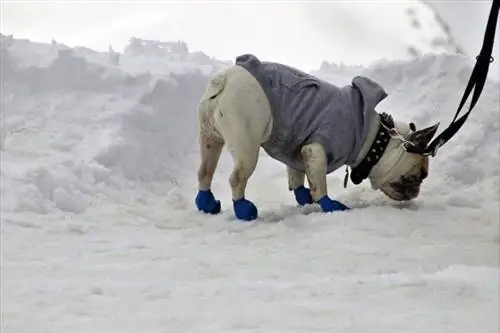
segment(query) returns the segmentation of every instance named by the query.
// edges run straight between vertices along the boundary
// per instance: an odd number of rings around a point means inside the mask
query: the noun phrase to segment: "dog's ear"
[[[427,146],[433,137],[436,133],[440,124],[439,122],[434,125],[420,130],[414,131],[411,132],[408,136],[407,140],[412,142],[413,143],[418,147],[422,147],[423,148],[427,147]]]

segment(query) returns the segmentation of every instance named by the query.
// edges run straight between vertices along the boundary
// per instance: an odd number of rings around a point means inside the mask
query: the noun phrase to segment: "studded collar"
[[[350,178],[354,185],[359,184],[368,177],[373,167],[377,164],[384,153],[387,147],[391,137],[388,129],[394,128],[394,122],[391,116],[385,113],[380,113],[380,119],[379,128],[376,136],[372,143],[368,152],[361,162],[356,167],[351,170]],[[347,173],[344,183],[344,188],[347,184]]]

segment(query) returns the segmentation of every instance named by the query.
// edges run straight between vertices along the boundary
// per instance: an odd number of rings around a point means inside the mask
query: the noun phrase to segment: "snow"
[[[233,163],[225,151],[212,188],[224,207],[221,216],[206,216],[195,210],[197,156],[196,104],[209,76],[230,64],[192,54],[173,55],[125,52],[116,65],[108,53],[14,39],[2,53],[2,146],[1,155],[2,332],[267,332],[499,332],[499,263],[499,82],[489,80],[473,113],[461,131],[431,160],[431,171],[418,199],[410,203],[394,203],[365,183],[343,189],[344,168],[328,177],[330,194],[355,209],[326,215],[315,206],[297,208],[286,184],[285,168],[263,154],[248,187],[248,197],[258,205],[261,218],[249,224],[236,221],[231,208],[228,178]],[[365,74],[381,82],[390,94],[378,110],[391,112],[398,120],[415,121],[418,128],[441,120],[443,130],[453,116],[474,64],[462,56],[429,54],[413,60],[381,61],[364,68],[325,63],[315,74],[334,83],[347,83],[353,75]]]

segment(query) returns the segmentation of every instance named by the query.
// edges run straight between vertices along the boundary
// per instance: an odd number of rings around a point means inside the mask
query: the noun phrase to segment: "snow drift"
[[[2,48],[2,168],[1,172],[2,216],[2,332],[165,331],[276,331],[299,332],[315,330],[399,332],[405,328],[413,331],[498,332],[499,158],[499,82],[489,81],[478,104],[465,126],[432,160],[430,174],[417,201],[407,204],[393,203],[364,184],[342,189],[343,168],[329,177],[330,193],[355,209],[348,213],[322,214],[313,206],[298,209],[286,187],[285,168],[263,154],[247,192],[261,210],[261,219],[251,224],[238,224],[232,217],[227,180],[232,164],[225,152],[213,186],[225,210],[220,216],[205,216],[196,212],[193,202],[196,189],[197,147],[196,105],[209,76],[230,65],[180,47],[172,52],[159,42],[140,43],[123,54],[13,40]],[[348,67],[325,62],[314,74],[333,83],[347,84],[354,75],[366,75],[380,82],[390,94],[378,109],[422,127],[441,120],[443,130],[452,118],[474,65],[462,56],[429,54],[410,61],[380,62],[368,67]],[[292,319],[283,322],[281,313]]]
[[[144,53],[143,49],[132,48],[122,56],[123,67],[115,64],[112,58],[92,51],[30,43],[22,40],[13,43],[3,56],[2,141],[4,160],[16,162],[15,172],[19,173],[18,164],[27,169],[13,177],[5,177],[5,184],[12,181],[19,185],[4,187],[16,191],[12,195],[4,190],[4,207],[7,211],[29,209],[39,212],[47,212],[52,208],[81,212],[90,204],[95,194],[91,188],[102,190],[101,185],[119,190],[121,182],[112,180],[118,175],[124,179],[147,182],[175,182],[178,170],[196,144],[195,112],[197,101],[210,74],[225,65],[214,61],[207,67],[206,62],[209,57],[186,53],[174,53],[170,59],[174,64],[168,72],[164,67],[152,66],[153,70],[140,71],[141,61],[159,63],[165,54]],[[31,156],[25,161],[15,161],[23,153],[26,141],[37,145],[29,147]],[[48,156],[42,152],[48,149],[54,152]],[[3,177],[12,164],[7,162]],[[53,60],[47,63],[46,56],[52,56]],[[195,58],[191,63],[189,57]]]

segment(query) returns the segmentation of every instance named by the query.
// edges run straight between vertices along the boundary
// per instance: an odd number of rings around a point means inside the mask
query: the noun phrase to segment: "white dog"
[[[249,221],[258,218],[257,207],[244,197],[248,180],[256,168],[260,146],[272,157],[287,165],[289,191],[293,191],[299,205],[318,203],[324,212],[349,209],[344,205],[328,196],[326,176],[343,165],[351,167],[351,182],[358,184],[365,179],[369,179],[374,190],[379,189],[389,197],[398,201],[414,199],[418,196],[421,183],[428,173],[428,157],[414,152],[426,146],[435,134],[439,124],[417,131],[413,123],[407,124],[394,121],[389,114],[375,112],[376,105],[387,96],[383,88],[368,78],[360,76],[354,77],[350,86],[338,87],[298,70],[279,63],[262,62],[253,55],[244,55],[237,58],[235,66],[219,74],[209,82],[198,107],[201,162],[198,173],[199,190],[195,201],[198,209],[206,213],[216,214],[221,211],[220,201],[216,199],[211,191],[212,179],[223,147],[226,143],[234,161],[234,168],[229,180],[232,191],[234,213],[238,219]],[[303,186],[306,175],[310,189]]]

